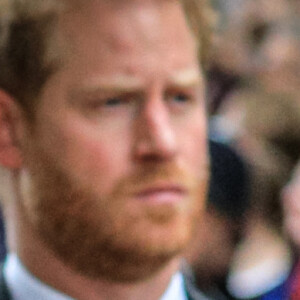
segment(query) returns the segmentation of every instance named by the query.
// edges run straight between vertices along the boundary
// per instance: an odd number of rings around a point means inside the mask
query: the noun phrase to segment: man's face
[[[196,43],[187,26],[178,1],[97,1],[92,0],[62,16],[59,29],[68,47],[68,57],[60,70],[49,79],[42,93],[33,128],[28,126],[23,144],[24,162],[24,178],[27,189],[23,188],[24,210],[33,227],[37,229],[49,247],[68,265],[84,274],[95,278],[101,276],[114,280],[135,280],[151,274],[172,258],[179,254],[190,239],[194,225],[204,205],[207,179],[206,128],[202,73],[198,69]]]

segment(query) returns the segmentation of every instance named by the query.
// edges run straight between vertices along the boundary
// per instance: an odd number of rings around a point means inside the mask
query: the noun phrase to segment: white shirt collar
[[[40,281],[29,272],[23,265],[19,258],[14,254],[10,254],[7,258],[4,267],[4,274],[7,284],[9,290],[13,300],[30,300],[34,299],[45,300],[74,300],[74,299],[48,286]],[[182,274],[178,272],[179,273],[174,274],[168,287],[166,291],[160,300],[188,300],[185,293],[184,282]]]
[[[179,272],[178,272],[174,274],[168,287],[161,299],[162,300],[187,300],[186,292],[185,291],[183,275]]]
[[[45,300],[73,300],[73,299],[64,294],[61,293],[48,286],[40,281],[35,277],[24,267],[22,263],[19,259],[16,254],[10,254],[7,258],[4,265],[4,274],[7,284],[9,290],[13,300],[30,300],[34,299]]]

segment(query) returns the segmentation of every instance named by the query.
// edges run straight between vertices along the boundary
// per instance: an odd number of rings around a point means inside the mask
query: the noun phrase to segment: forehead
[[[179,1],[171,0],[129,0],[125,1],[119,0],[108,1],[104,0],[90,0],[86,1],[77,1],[75,5],[64,13],[60,22],[60,29],[67,42],[71,55],[70,61],[72,65],[81,64],[82,69],[86,66],[95,70],[101,66],[101,73],[110,72],[113,68],[125,67],[129,73],[141,69],[145,66],[155,68],[159,64],[167,69],[182,69],[197,64],[196,43],[187,25],[185,17]]]
[[[89,31],[95,34],[111,34],[111,29],[116,29],[120,37],[124,35],[126,36],[135,29],[136,33],[142,33],[144,38],[147,36],[150,38],[157,37],[158,33],[166,34],[166,28],[169,34],[172,27],[174,35],[178,30],[182,31],[182,27],[186,25],[186,23],[180,0],[174,0],[113,0],[109,1],[105,0],[88,0],[86,1],[77,1],[67,6],[63,18],[62,24],[69,32],[75,31],[77,36],[82,31]],[[167,26],[171,24],[171,29]],[[174,39],[174,36],[169,37]],[[139,25],[139,27],[134,26]]]

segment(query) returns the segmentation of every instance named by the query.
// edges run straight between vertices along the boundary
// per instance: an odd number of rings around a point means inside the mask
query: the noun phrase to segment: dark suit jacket
[[[193,282],[192,277],[185,275],[185,286],[187,294],[188,300],[209,300],[203,296],[196,288]],[[2,269],[1,267],[0,280],[0,300],[12,300],[11,296],[10,295],[6,284],[5,279],[3,275]],[[31,299],[34,300],[40,300],[38,299]]]

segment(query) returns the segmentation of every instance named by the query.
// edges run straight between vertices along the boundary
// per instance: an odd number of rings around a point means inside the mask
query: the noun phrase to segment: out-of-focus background
[[[199,287],[208,295],[217,300],[232,299],[300,299],[300,269],[298,262],[300,241],[300,0],[212,0],[215,9],[217,27],[213,39],[207,76],[208,85],[207,92],[209,119],[209,129],[212,176],[206,214],[200,221],[193,242],[187,250],[186,257],[195,273],[195,279]],[[4,211],[8,219],[13,218],[9,211],[9,182],[4,170],[0,170],[0,199],[6,203]],[[4,258],[6,249],[4,239],[3,225],[0,217],[0,261]],[[13,252],[13,236],[9,246]]]
[[[207,76],[208,84],[207,96],[208,102],[210,139],[218,143],[211,142],[210,149],[212,164],[212,177],[206,215],[199,223],[199,229],[193,243],[187,252],[187,258],[196,273],[196,280],[200,288],[214,299],[300,299],[300,266],[298,262],[300,243],[300,65],[300,0],[212,0],[216,11],[217,29],[213,40],[215,44],[210,53],[210,63]]]

